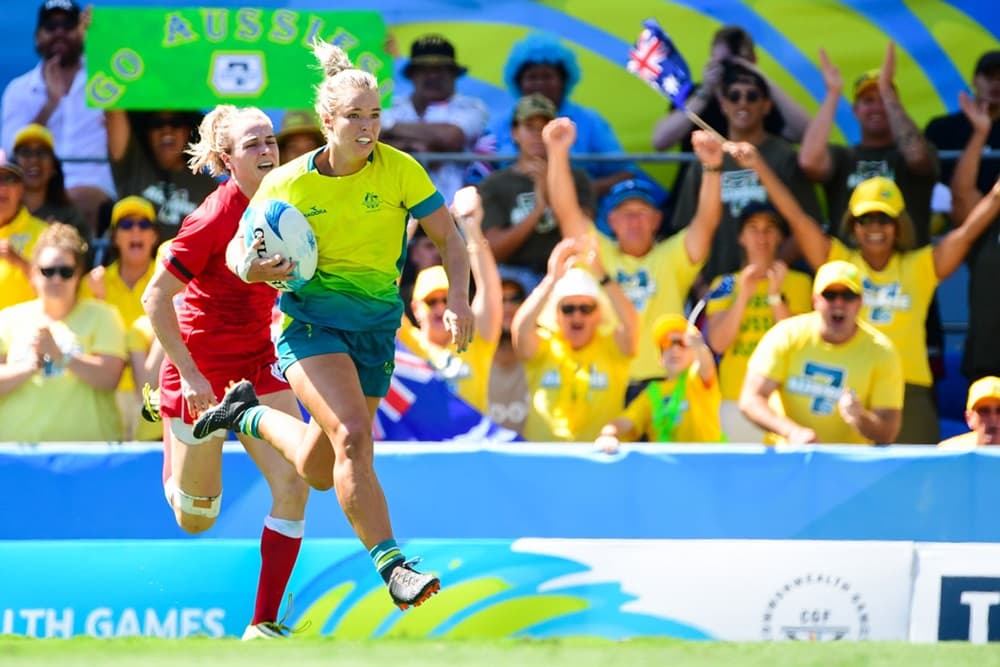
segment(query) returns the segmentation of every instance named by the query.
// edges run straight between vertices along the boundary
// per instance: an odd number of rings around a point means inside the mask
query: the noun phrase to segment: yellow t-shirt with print
[[[48,227],[47,223],[31,215],[26,207],[22,206],[12,221],[0,227],[0,240],[8,240],[12,248],[26,261],[30,264],[34,247],[40,234]],[[6,260],[0,259],[0,309],[34,299],[36,294],[24,270]]]
[[[105,269],[102,280],[105,293],[103,301],[117,309],[121,317],[126,331],[130,331],[133,324],[139,317],[145,317],[145,312],[141,302],[141,298],[156,269],[155,263],[151,261],[147,270],[131,288],[122,278],[120,271],[120,262],[116,260]],[[134,377],[129,363],[124,370],[118,389],[124,391],[130,391],[135,388]],[[88,282],[83,280],[80,287],[80,297],[95,298]],[[142,350],[149,350],[148,346]],[[129,351],[134,351],[130,346]]]
[[[592,441],[599,435],[600,429],[622,411],[628,380],[628,364],[630,358],[621,352],[612,334],[597,333],[589,344],[575,351],[560,334],[543,328],[538,328],[539,346],[534,356],[525,362],[525,370],[531,403],[523,434],[527,440],[537,442],[560,441]]]
[[[927,387],[931,386],[933,379],[928,360],[925,321],[938,281],[933,262],[933,246],[928,245],[912,251],[894,253],[886,267],[880,271],[873,270],[862,257],[859,250],[850,248],[833,238],[828,260],[845,260],[859,268],[863,274],[864,302],[861,316],[864,320],[883,333],[893,342],[902,358],[904,377],[907,383]]]
[[[637,354],[632,360],[629,370],[629,381],[663,377],[663,371],[660,361],[660,351],[652,336],[654,320],[661,315],[667,313],[683,313],[687,295],[703,263],[691,263],[684,242],[689,231],[683,230],[669,238],[659,242],[644,257],[636,257],[622,253],[616,240],[596,232],[601,260],[608,275],[617,282],[638,312],[640,333]]]
[[[429,341],[424,333],[404,317],[403,322],[397,334],[398,338],[410,351],[426,360],[438,373],[458,396],[482,413],[487,414],[489,378],[497,343],[490,343],[476,333],[467,349],[461,353],[456,352],[453,348],[441,347]]]
[[[748,360],[760,339],[775,323],[772,307],[767,303],[769,285],[767,280],[761,280],[756,283],[753,295],[746,305],[737,336],[729,348],[723,352],[719,365],[719,382],[723,400],[738,401],[746,373]],[[812,279],[807,275],[797,271],[788,271],[782,283],[781,290],[785,303],[793,315],[811,311],[811,293]],[[734,291],[710,300],[705,308],[709,316],[729,309],[735,300],[739,289],[738,274],[730,274],[735,284]],[[710,290],[715,290],[725,277],[719,276],[713,282]]]
[[[749,360],[748,370],[777,382],[780,404],[771,403],[783,414],[802,426],[813,429],[820,443],[873,444],[841,419],[837,405],[838,399],[845,390],[854,390],[865,409],[901,409],[903,403],[904,383],[899,355],[887,337],[862,321],[855,335],[847,343],[835,345],[822,340],[819,333],[821,315],[815,311],[782,320],[763,336]]]
[[[37,372],[16,388],[0,397],[0,441],[120,441],[123,436],[122,420],[115,399],[115,390],[97,389],[77,377],[72,371],[56,368],[49,373]],[[81,299],[70,313],[61,321],[51,323],[44,314],[39,300],[29,301],[0,311],[0,353],[6,355],[8,362],[22,362],[34,357],[33,339],[40,326],[48,325],[56,343],[64,354],[103,354],[126,359],[126,334],[119,315],[111,306],[92,299]]]
[[[678,384],[678,379],[655,381],[634,398],[621,416],[632,422],[635,430],[629,434],[631,440],[645,435],[650,442],[677,442],[682,443],[705,442],[722,442],[720,418],[721,395],[718,380],[706,385],[699,374],[700,365],[696,360],[688,369],[682,396],[677,397],[680,401],[671,434],[660,432],[660,422],[654,414],[654,397],[651,385],[658,386],[662,410],[667,410],[667,404],[673,400],[673,394]]]

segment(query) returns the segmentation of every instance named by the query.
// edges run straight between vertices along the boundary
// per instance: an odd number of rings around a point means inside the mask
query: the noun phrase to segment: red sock
[[[261,566],[254,614],[252,624],[268,621],[273,622],[277,620],[278,612],[301,545],[304,522],[278,519],[269,516],[266,520],[261,539]]]

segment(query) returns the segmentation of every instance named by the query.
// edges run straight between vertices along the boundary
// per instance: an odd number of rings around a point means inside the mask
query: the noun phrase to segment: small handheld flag
[[[693,87],[688,65],[669,37],[654,18],[643,21],[643,30],[640,34],[634,48],[630,49],[627,70],[645,81],[656,90],[670,99],[676,107],[680,108],[695,125],[717,137],[721,141],[725,141],[721,135],[696,114],[687,108],[686,101]]]
[[[712,290],[699,300],[692,309],[688,319],[689,324],[694,326],[709,301],[733,293],[735,286],[735,281],[732,274],[727,274],[716,288]]]

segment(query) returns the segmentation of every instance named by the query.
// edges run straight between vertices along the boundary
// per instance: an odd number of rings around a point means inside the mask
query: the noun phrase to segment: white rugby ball
[[[247,208],[243,215],[245,234],[245,245],[248,250],[257,238],[263,238],[263,245],[256,250],[258,256],[263,258],[277,255],[295,262],[295,268],[290,279],[282,281],[267,281],[270,285],[281,291],[294,291],[305,285],[315,274],[318,256],[316,238],[309,222],[297,208],[286,202],[273,199],[266,199]]]

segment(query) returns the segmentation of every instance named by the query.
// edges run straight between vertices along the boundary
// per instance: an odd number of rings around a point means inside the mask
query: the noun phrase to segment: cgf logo
[[[817,641],[861,640],[868,638],[870,631],[870,622],[867,604],[861,593],[850,582],[835,574],[813,573],[798,576],[787,582],[773,594],[763,613],[762,639],[769,640]]]
[[[365,194],[363,202],[365,207],[370,210],[374,210],[380,207],[380,198],[378,194],[373,192],[369,192]]]

